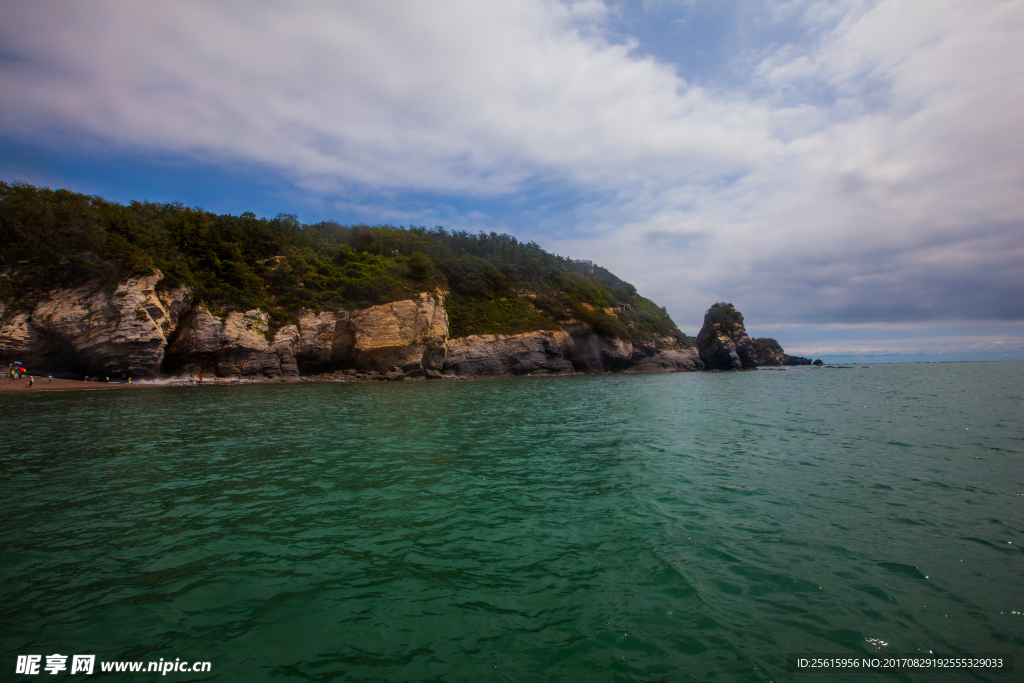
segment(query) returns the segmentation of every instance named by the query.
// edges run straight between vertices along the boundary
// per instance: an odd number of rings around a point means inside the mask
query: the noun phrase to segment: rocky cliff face
[[[151,377],[161,374],[200,374],[243,377],[297,377],[301,371],[314,372],[329,368],[355,368],[361,370],[383,370],[397,366],[406,371],[418,368],[439,370],[446,354],[448,323],[441,295],[425,293],[414,299],[356,311],[299,312],[297,324],[286,325],[270,335],[269,316],[263,311],[232,312],[221,318],[193,302],[184,288],[156,294],[155,286],[161,277],[159,273],[122,282],[112,291],[97,281],[72,289],[54,291],[31,311],[0,311],[0,362],[20,361],[32,370],[68,375]]]
[[[200,307],[190,313],[168,349],[165,370],[170,373],[195,373],[212,370],[219,376],[297,377],[301,372],[311,373],[333,369],[352,368],[363,371],[385,371],[396,367],[407,373],[417,370],[439,370],[445,358],[448,338],[448,320],[440,294],[421,293],[416,300],[406,300],[354,311],[299,311],[297,324],[282,326],[268,340],[269,318],[263,311],[231,312],[222,320]]]
[[[704,362],[707,369],[722,370],[754,369],[758,365],[755,355],[754,346],[744,327],[742,316],[732,304],[718,303],[711,307],[706,314],[703,326],[696,340],[700,359]]]
[[[570,359],[572,352],[572,338],[566,333],[562,330],[533,332],[515,335],[474,335],[453,340],[449,344],[447,357],[444,363],[444,371],[464,376],[483,375],[570,374],[575,370]]]
[[[704,369],[704,364],[693,347],[677,348],[672,339],[655,338],[648,342],[634,343],[628,340],[604,338],[596,334],[589,325],[582,323],[566,325],[566,329],[572,340],[572,361],[575,369],[584,372],[620,371],[631,372],[660,372],[693,371]]]
[[[489,335],[471,336],[451,341],[444,369],[460,375],[501,374],[567,374],[575,372],[671,372],[700,370],[704,368],[694,348],[674,348],[671,340],[659,340],[643,346],[619,339],[606,339],[596,335],[587,324],[569,324],[564,330],[535,332],[516,335]]]
[[[638,372],[694,371],[705,367],[694,348],[679,348],[669,339],[640,343],[600,337],[584,323],[566,325],[564,329],[515,335],[482,335],[450,340],[448,319],[441,293],[423,293],[412,299],[351,311],[300,311],[295,322],[272,331],[268,314],[258,309],[219,316],[192,301],[184,288],[156,293],[160,272],[122,282],[112,291],[97,281],[72,289],[54,291],[31,311],[0,311],[0,362],[21,361],[31,370],[73,376],[85,375],[140,378],[167,375],[205,374],[226,377],[296,378],[303,374],[345,369],[396,377],[440,376],[440,372],[462,375],[509,375],[615,371]]]
[[[176,327],[179,317],[189,309],[184,289],[170,292],[163,298],[156,296],[154,288],[161,275],[157,272],[149,276],[130,279],[121,283],[113,293],[96,281],[73,289],[54,292],[32,311],[7,312],[0,323],[0,359],[20,360],[30,368],[54,368],[57,372],[73,370],[84,374],[103,375],[154,376],[159,370],[168,336]]]

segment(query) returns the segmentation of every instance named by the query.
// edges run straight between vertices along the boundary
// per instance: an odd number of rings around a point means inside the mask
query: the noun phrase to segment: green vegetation
[[[722,331],[730,335],[745,324],[742,315],[731,303],[719,302],[709,308],[705,315],[704,324],[719,324]]]
[[[784,354],[783,348],[781,346],[774,338],[756,338],[751,340],[754,347],[755,354],[760,355],[770,352],[781,355]]]
[[[442,228],[342,225],[331,222],[303,225],[292,215],[282,214],[271,220],[246,212],[239,216],[219,215],[179,204],[131,203],[126,206],[74,192],[0,182],[0,296],[14,307],[28,307],[45,291],[99,279],[112,288],[127,277],[162,270],[161,290],[187,284],[195,298],[215,313],[259,308],[269,313],[273,327],[292,320],[297,309],[361,308],[407,298],[421,291],[446,290],[452,337],[486,333],[515,333],[543,329],[574,320],[587,322],[603,336],[637,339],[670,338],[678,345],[690,345],[663,309],[637,294],[635,288],[599,266],[586,273],[571,260],[545,252],[536,243],[523,244],[507,234],[450,232]]]

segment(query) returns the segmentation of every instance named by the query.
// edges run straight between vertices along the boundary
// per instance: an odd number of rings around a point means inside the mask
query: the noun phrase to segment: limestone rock
[[[326,370],[331,366],[334,353],[335,337],[339,321],[344,325],[348,318],[348,313],[344,311],[336,312],[326,311],[318,313],[307,309],[298,313],[298,326],[289,326],[297,329],[297,334],[293,348],[293,353],[299,367],[306,372],[316,372]]]
[[[634,341],[619,339],[608,339],[597,335],[586,323],[572,323],[565,326],[572,339],[571,361],[575,369],[582,372],[683,372],[700,370],[705,367],[694,347],[682,347],[677,340],[669,338],[658,338]]]
[[[704,369],[704,365],[699,356],[696,349],[692,347],[682,348],[648,349],[644,347],[637,347],[631,360],[632,364],[624,372],[691,372]]]
[[[0,359],[4,368],[12,361],[22,362],[27,370],[32,373],[45,371],[70,374],[72,370],[77,374],[79,369],[73,347],[62,339],[41,333],[31,323],[31,313],[24,311],[8,312],[0,323]]]
[[[377,370],[393,366],[408,370],[418,367],[438,369],[444,361],[449,328],[447,315],[440,294],[421,293],[418,300],[404,300],[352,312],[347,321],[347,330],[336,331],[333,352],[338,359],[347,359],[360,369]]]
[[[430,368],[438,369],[444,358],[448,332],[448,321],[441,296],[424,293],[414,300],[406,300],[355,311],[299,311],[296,324],[282,326],[268,342],[269,317],[264,311],[231,312],[222,320],[200,306],[185,316],[167,354],[166,368],[172,372],[213,371],[222,376],[261,376],[271,378],[294,378],[302,372],[312,373],[347,367],[352,370],[391,371],[401,375]]]
[[[182,323],[182,327],[168,350],[168,371],[196,373],[213,370],[218,376],[261,376],[270,378],[297,377],[299,373],[294,351],[301,338],[299,328],[294,325],[284,326],[276,332],[272,342],[268,341],[269,317],[265,312],[255,309],[244,312],[230,312],[222,321],[204,307],[198,305]]]
[[[144,304],[150,316],[161,329],[165,338],[169,341],[173,333],[177,328],[180,320],[191,311],[191,292],[183,285],[159,294],[152,300]]]
[[[448,344],[447,357],[444,363],[444,371],[466,376],[481,375],[507,375],[573,373],[573,365],[568,358],[572,351],[572,339],[565,331],[541,331],[514,335],[474,335],[452,340]]]
[[[41,341],[39,353],[45,357],[49,372],[114,376],[151,377],[158,373],[166,344],[165,329],[171,329],[168,322],[181,306],[172,306],[173,314],[155,294],[155,285],[163,276],[158,270],[151,275],[128,279],[112,291],[97,280],[75,288],[55,291],[35,308],[28,323],[35,331],[25,332]],[[0,332],[6,341],[8,334]]]
[[[565,325],[565,329],[571,338],[571,359],[573,367],[578,371],[589,372],[621,371],[630,365],[634,350],[630,342],[620,339],[608,339],[595,333],[589,324],[583,323],[570,323]]]
[[[742,316],[731,303],[717,303],[707,311],[702,329],[697,337],[697,347],[700,358],[708,370],[729,370],[754,369],[757,365],[753,345],[745,330]]]
[[[740,315],[738,330],[725,318],[703,329],[696,349],[674,338],[609,339],[600,336],[586,323],[571,322],[558,329],[513,335],[481,335],[451,340],[442,292],[422,293],[411,299],[353,311],[298,311],[295,323],[282,326],[271,335],[270,315],[263,310],[233,311],[219,316],[193,300],[184,286],[156,293],[155,286],[162,276],[157,270],[152,275],[128,279],[112,290],[96,280],[72,289],[53,291],[32,311],[12,311],[0,305],[0,362],[19,361],[40,372],[142,377],[189,373],[251,378],[298,379],[298,375],[339,371],[375,379],[438,379],[443,375],[512,375],[587,372],[670,372],[717,368],[746,367],[756,361]]]

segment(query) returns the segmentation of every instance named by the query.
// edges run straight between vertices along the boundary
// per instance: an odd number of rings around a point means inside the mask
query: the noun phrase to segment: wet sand
[[[29,394],[39,392],[94,390],[131,389],[142,385],[134,385],[99,382],[86,382],[79,380],[62,379],[54,378],[51,383],[44,377],[36,376],[34,384],[30,389],[26,384],[27,377],[20,380],[14,380],[7,378],[0,378],[0,394]]]

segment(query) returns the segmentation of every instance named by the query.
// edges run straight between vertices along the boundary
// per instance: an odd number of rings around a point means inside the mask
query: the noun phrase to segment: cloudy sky
[[[35,2],[0,4],[0,179],[68,188],[117,200],[178,201],[221,213],[296,214],[305,222],[332,220],[506,232],[560,254],[593,260],[640,287],[641,293],[666,306],[683,330],[694,335],[709,304],[729,300],[745,314],[751,334],[777,337],[788,351],[832,359],[937,360],[1024,358],[1024,3],[1020,0],[716,0],[445,2]]]

